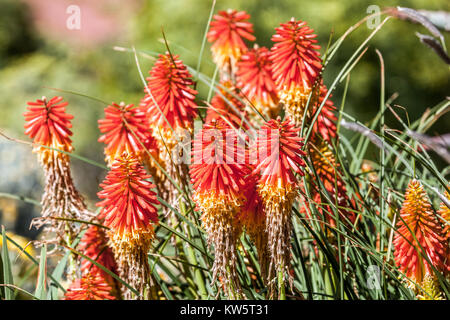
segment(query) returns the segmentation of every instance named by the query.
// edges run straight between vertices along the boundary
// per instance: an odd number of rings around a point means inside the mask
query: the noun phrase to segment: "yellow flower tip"
[[[438,284],[435,277],[434,277],[429,274],[427,274],[422,282],[420,286],[421,287],[418,291],[417,298],[420,300],[444,300]]]
[[[155,237],[154,228],[150,226],[149,228],[143,229],[136,229],[129,232],[114,232],[110,231],[109,235],[112,244],[113,250],[118,257],[131,257],[139,255],[142,252],[147,252],[150,248],[151,243]]]
[[[293,184],[289,184],[285,185],[278,179],[277,185],[263,184],[258,185],[258,191],[262,199],[267,206],[271,205],[276,207],[283,206],[289,207],[293,205],[292,204],[297,194],[297,187]]]
[[[296,126],[300,126],[305,112],[306,107],[308,104],[308,99],[310,100],[309,105],[311,108],[307,108],[312,111],[312,107],[317,104],[319,98],[320,90],[319,92],[320,87],[318,86],[313,92],[312,87],[306,86],[300,86],[293,84],[288,87],[286,86],[281,90],[279,92],[280,103],[284,105],[287,112],[291,117],[294,121]],[[306,114],[309,115],[310,113]]]

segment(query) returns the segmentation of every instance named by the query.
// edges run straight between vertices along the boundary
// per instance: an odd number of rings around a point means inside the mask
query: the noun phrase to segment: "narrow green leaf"
[[[7,245],[7,241],[5,229],[3,225],[2,226],[2,252],[3,274],[3,278],[4,284],[9,284],[14,285],[9,254]],[[5,300],[12,300],[14,295],[14,290],[10,287],[5,287],[4,293],[5,297]]]
[[[47,247],[45,243],[41,248],[40,257],[39,270],[37,284],[36,290],[35,292],[35,296],[42,300],[46,298],[46,278],[47,256]]]

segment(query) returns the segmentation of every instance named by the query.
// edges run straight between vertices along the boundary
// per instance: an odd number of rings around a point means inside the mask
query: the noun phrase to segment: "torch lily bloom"
[[[410,181],[405,194],[405,198],[400,213],[400,218],[397,223],[397,230],[394,240],[394,253],[395,261],[400,270],[412,281],[418,284],[422,283],[426,275],[434,276],[434,272],[430,263],[440,272],[444,269],[444,260],[443,229],[436,219],[433,212],[429,199],[423,187],[419,181],[414,179]]]
[[[71,136],[71,120],[73,116],[66,113],[67,102],[63,102],[63,97],[54,97],[49,100],[44,97],[33,102],[28,102],[28,111],[24,113],[25,121],[25,133],[33,139],[34,146],[33,152],[37,153],[40,162],[44,169],[45,179],[45,187],[42,199],[42,218],[34,220],[32,224],[39,228],[45,224],[47,233],[56,233],[59,243],[70,246],[79,232],[79,227],[72,223],[58,219],[68,219],[87,220],[94,216],[87,208],[83,198],[74,186],[71,174],[69,153],[73,151]],[[72,276],[77,270],[71,270]]]
[[[278,285],[278,290],[284,290],[284,281],[287,277],[291,281],[289,274],[290,258],[290,240],[292,228],[291,213],[293,202],[297,195],[298,181],[294,173],[304,175],[302,168],[305,164],[302,158],[306,154],[301,150],[303,146],[302,139],[298,135],[299,128],[295,128],[293,123],[289,120],[282,122],[279,118],[271,120],[261,127],[258,133],[255,148],[258,157],[254,172],[259,175],[258,186],[258,191],[264,205],[266,221],[266,230],[268,234],[268,246],[271,258],[268,274],[268,279],[270,295],[274,295],[274,282],[277,274],[278,279],[282,278],[283,282]]]
[[[268,118],[274,118],[279,114],[278,103],[278,98],[275,84],[272,78],[271,62],[269,59],[270,51],[266,48],[255,45],[254,48],[242,55],[240,60],[237,65],[238,69],[236,74],[237,76],[237,87],[241,89],[243,95],[245,95],[252,105],[264,116]],[[248,108],[251,112],[254,118],[258,118],[252,108]]]
[[[158,144],[159,153],[157,161],[162,165],[167,173],[181,188],[188,179],[188,168],[183,160],[188,156],[184,150],[186,143],[190,145],[194,119],[197,117],[197,106],[194,100],[197,93],[192,87],[194,84],[192,76],[177,55],[172,56],[169,52],[164,55],[160,55],[154,66],[150,71],[150,75],[147,79],[146,96],[141,100],[140,107],[146,110],[149,123]],[[170,204],[175,205],[176,200],[179,196],[179,190],[166,179],[164,189],[166,190],[167,200]]]
[[[240,298],[241,292],[236,267],[236,241],[242,229],[237,222],[239,214],[245,204],[245,192],[247,185],[245,177],[251,173],[243,158],[242,165],[236,158],[240,155],[245,156],[245,151],[237,142],[237,135],[223,120],[218,120],[209,124],[205,124],[203,129],[197,134],[194,141],[193,162],[190,167],[191,182],[194,190],[193,200],[202,212],[201,220],[208,235],[208,244],[214,244],[215,256],[214,254],[213,278],[216,279],[218,275],[229,298],[233,299]]]
[[[322,69],[322,65],[319,52],[320,46],[316,45],[317,41],[313,29],[309,28],[304,21],[296,21],[293,17],[289,22],[280,24],[272,38],[275,43],[271,49],[270,59],[272,62],[272,68],[273,78],[277,86],[280,102],[284,105],[287,112],[292,118],[296,126],[300,126],[303,118],[309,97],[311,95],[309,106],[314,106],[317,101],[319,85],[318,83]]]
[[[137,159],[132,155],[124,154],[114,161],[109,172],[100,187],[103,189],[97,194],[102,201],[96,204],[102,208],[100,216],[104,221],[104,225],[110,228],[109,234],[121,277],[129,281],[141,294],[140,299],[152,284],[147,257],[151,242],[155,237],[153,225],[158,223],[157,209],[155,205],[159,204],[155,192],[151,190],[156,186],[147,181],[150,177]],[[125,297],[131,298],[131,292],[125,289]]]
[[[109,165],[124,152],[135,155],[137,158],[145,157],[144,144],[151,145],[148,141],[152,139],[151,133],[145,112],[132,104],[125,105],[124,103],[119,104],[113,103],[105,108],[105,119],[98,120],[99,128],[103,135],[97,140],[106,144],[105,151],[106,161]]]
[[[71,285],[65,294],[65,300],[115,300],[115,297],[110,294],[111,288],[103,278],[100,273],[85,273],[81,279],[76,279]]]
[[[154,66],[149,73],[151,77],[147,77],[147,86],[149,90],[145,89],[146,93],[145,97],[141,101],[140,106],[145,110],[147,110],[149,121],[152,126],[161,126],[167,130],[179,128],[190,128],[194,119],[197,115],[197,107],[194,101],[197,91],[192,88],[193,84],[192,76],[177,55],[172,56],[169,52],[164,55],[160,54]]]
[[[212,43],[211,49],[213,57],[213,61],[217,64],[221,72],[221,80],[229,80],[233,78],[236,70],[236,65],[242,55],[247,49],[244,39],[251,41],[255,40],[253,33],[253,25],[248,20],[251,16],[244,11],[229,10],[225,11],[219,11],[219,14],[213,16],[213,20],[210,24],[210,29],[207,35],[208,41]]]

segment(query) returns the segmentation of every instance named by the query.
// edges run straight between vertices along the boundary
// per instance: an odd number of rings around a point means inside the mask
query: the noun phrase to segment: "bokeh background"
[[[108,102],[138,103],[143,94],[143,87],[133,54],[114,50],[114,46],[158,52],[165,51],[161,31],[163,27],[173,53],[179,54],[186,64],[196,67],[211,4],[210,0],[95,0],[0,0],[0,130],[11,137],[28,140],[23,133],[23,118],[26,102],[45,96],[63,95],[70,104],[68,111],[75,116],[73,123],[75,153],[99,162],[103,161],[102,145],[96,141],[99,136],[97,120],[102,117],[105,104],[85,96]],[[426,109],[437,104],[450,95],[449,70],[437,55],[418,41],[415,32],[428,33],[422,26],[391,19],[369,44],[369,50],[352,72],[345,110],[362,121],[369,121],[379,108],[380,76],[379,62],[374,49],[380,50],[384,57],[386,70],[386,97],[399,93],[395,103],[405,107],[411,120],[418,119]],[[233,8],[251,13],[258,44],[270,47],[274,28],[293,17],[304,20],[316,31],[320,45],[325,48],[332,30],[335,40],[351,26],[366,15],[368,6],[376,4],[382,7],[401,6],[419,9],[450,11],[450,1],[444,0],[381,1],[340,0],[217,0],[215,11]],[[29,147],[0,137],[0,192],[24,196],[39,200],[42,192],[42,176],[36,160]],[[39,213],[33,205],[0,196],[0,219],[7,229],[32,239],[37,236],[37,230],[29,230],[30,219]],[[101,169],[73,158],[72,164],[75,183],[91,204],[95,201],[98,184],[106,173]],[[330,84],[346,61],[371,31],[365,24],[347,38],[325,72],[325,83]],[[74,4],[81,8],[81,30],[69,30],[66,26],[68,7]],[[449,133],[450,118],[446,115],[436,123],[429,133],[435,135]],[[202,58],[201,71],[211,77],[214,69],[207,44]],[[207,97],[208,87],[199,83],[199,104]],[[152,60],[139,58],[144,74],[152,67]],[[339,105],[343,89],[342,83],[332,96],[335,104]],[[397,126],[392,118],[387,119],[387,125]],[[70,91],[74,94],[59,92],[51,88]],[[450,35],[444,33],[447,43]]]

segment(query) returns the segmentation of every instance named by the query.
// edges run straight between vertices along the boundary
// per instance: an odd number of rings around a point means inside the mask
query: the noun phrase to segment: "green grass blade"
[[[37,297],[40,299],[45,299],[46,297],[46,281],[47,269],[46,271],[47,265],[47,247],[45,243],[41,248],[40,257],[39,270],[35,295]]]
[[[3,278],[4,284],[14,285],[13,277],[12,272],[8,249],[7,243],[7,239],[5,229],[3,225],[2,226],[2,260]],[[5,300],[12,300],[14,295],[14,290],[10,287],[5,287],[4,292],[4,296]]]

